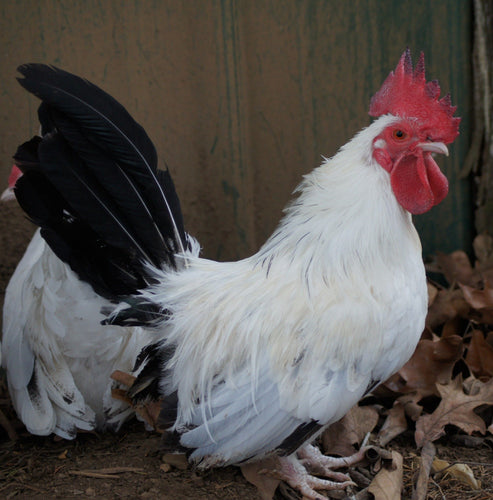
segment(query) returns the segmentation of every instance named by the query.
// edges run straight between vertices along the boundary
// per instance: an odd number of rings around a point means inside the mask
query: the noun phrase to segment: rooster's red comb
[[[425,126],[434,132],[434,140],[439,140],[445,143],[451,143],[457,137],[460,118],[453,116],[457,108],[451,104],[450,93],[440,99],[440,84],[435,80],[426,82],[425,73],[424,55],[422,52],[414,71],[410,50],[406,49],[400,59],[395,71],[391,72],[380,89],[371,99],[369,112],[371,116],[378,117],[385,114],[391,114],[402,117],[415,117]]]

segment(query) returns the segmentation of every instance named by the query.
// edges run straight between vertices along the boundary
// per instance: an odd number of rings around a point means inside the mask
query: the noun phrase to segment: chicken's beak
[[[444,154],[446,156],[450,155],[448,149],[444,143],[440,142],[426,142],[424,143],[419,143],[418,146],[419,147],[424,151],[426,151],[434,153]]]

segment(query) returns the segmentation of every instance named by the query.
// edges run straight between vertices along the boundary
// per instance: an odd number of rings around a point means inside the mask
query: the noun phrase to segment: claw
[[[346,481],[349,478],[344,474],[336,473],[331,470],[334,469],[351,466],[363,460],[367,447],[364,447],[354,454],[346,457],[332,457],[322,454],[319,448],[309,444],[298,450],[297,454],[303,464],[312,470],[327,477],[331,477],[337,479],[336,475],[344,476]]]
[[[271,477],[283,480],[293,488],[302,494],[304,498],[311,500],[326,500],[326,497],[319,494],[316,490],[343,490],[350,486],[355,486],[355,484],[347,475],[334,472],[325,468],[323,473],[327,477],[331,477],[334,481],[317,477],[309,474],[304,465],[295,455],[285,457],[279,457],[279,467],[275,469],[264,469],[259,471],[260,474],[265,474]],[[305,453],[301,452],[306,456],[311,455],[310,450]],[[332,457],[325,457],[319,452],[322,457],[330,459]],[[346,464],[342,464],[338,466],[343,466]]]

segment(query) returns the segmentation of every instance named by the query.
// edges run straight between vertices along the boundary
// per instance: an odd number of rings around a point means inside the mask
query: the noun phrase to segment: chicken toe
[[[331,469],[337,469],[343,467],[348,467],[361,461],[365,455],[366,448],[362,448],[354,454],[346,457],[332,457],[322,454],[319,448],[310,444],[307,444],[298,450],[297,454],[304,467],[313,472],[338,481],[346,481],[351,479],[345,474],[335,472]]]
[[[335,481],[312,476],[294,454],[289,456],[279,458],[279,467],[273,470],[264,469],[261,473],[266,474],[284,481],[300,493],[305,498],[311,500],[326,500],[326,497],[319,494],[316,490],[342,490],[349,486],[355,485],[347,475],[332,472],[331,476]]]

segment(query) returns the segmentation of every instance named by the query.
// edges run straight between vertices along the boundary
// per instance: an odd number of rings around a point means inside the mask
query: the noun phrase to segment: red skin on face
[[[391,185],[397,200],[401,206],[413,214],[419,214],[424,213],[443,200],[448,192],[448,182],[446,178],[441,172],[430,152],[422,150],[422,144],[434,142],[432,137],[427,136],[427,131],[422,129],[416,121],[403,119],[384,130],[374,141],[373,157],[382,167],[390,173]]]

